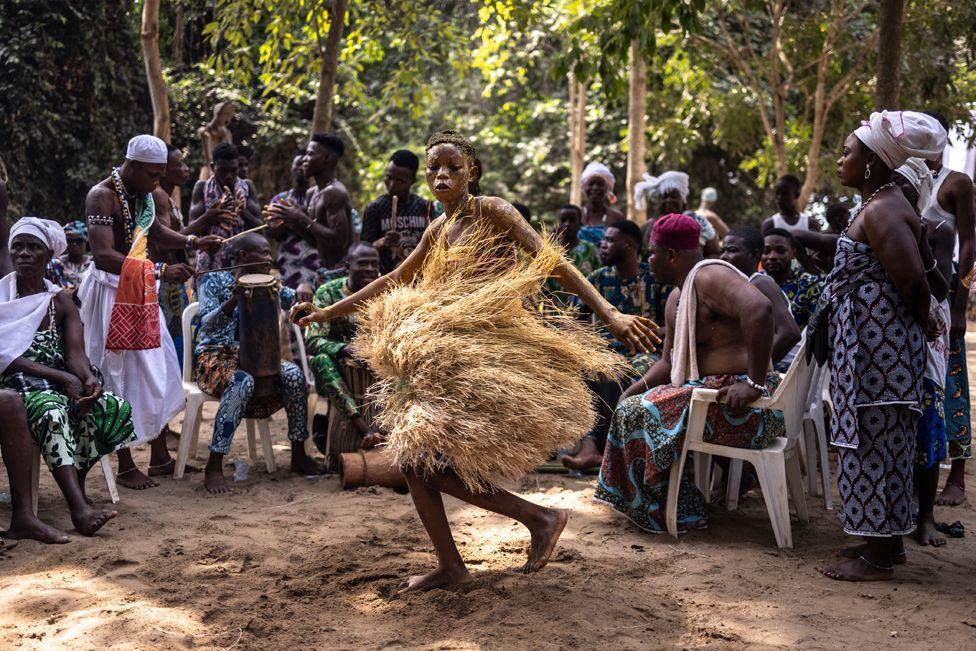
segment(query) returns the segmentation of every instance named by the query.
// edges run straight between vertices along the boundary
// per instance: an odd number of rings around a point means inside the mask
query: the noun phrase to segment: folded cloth
[[[13,360],[21,356],[29,348],[40,325],[48,311],[51,299],[62,289],[45,279],[46,291],[17,298],[16,274],[13,272],[0,279],[0,342],[0,373],[2,373]]]
[[[930,197],[933,186],[932,172],[928,169],[923,158],[909,158],[904,164],[898,167],[895,171],[907,180],[915,189],[918,196],[916,204],[920,212],[924,211],[928,206],[930,202]]]
[[[923,113],[912,111],[884,111],[872,113],[868,121],[863,121],[854,133],[861,142],[881,158],[889,169],[895,170],[912,157],[918,157],[930,160],[937,160],[941,155],[947,143],[947,132],[936,119]]]

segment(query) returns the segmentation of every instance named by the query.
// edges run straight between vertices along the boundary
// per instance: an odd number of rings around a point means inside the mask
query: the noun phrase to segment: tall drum
[[[277,394],[276,384],[281,364],[280,356],[279,299],[280,284],[277,278],[268,274],[249,274],[239,277],[236,289],[238,303],[239,343],[239,367],[253,376],[255,381],[253,397],[266,398]]]

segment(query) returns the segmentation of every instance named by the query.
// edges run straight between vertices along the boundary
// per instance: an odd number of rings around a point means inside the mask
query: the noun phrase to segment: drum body
[[[371,425],[378,409],[376,404],[367,400],[367,391],[376,378],[367,365],[352,357],[344,357],[338,364],[340,375],[367,424]],[[330,412],[325,455],[330,469],[340,470],[340,454],[347,452],[360,450],[361,438],[349,419],[330,406]]]
[[[235,291],[238,299],[239,349],[239,367],[253,376],[255,381],[254,398],[264,398],[277,394],[276,383],[280,371],[279,282],[274,276],[266,274],[248,274],[240,277]]]

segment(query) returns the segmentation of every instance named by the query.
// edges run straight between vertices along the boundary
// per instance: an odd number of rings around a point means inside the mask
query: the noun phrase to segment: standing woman
[[[577,236],[580,240],[589,242],[599,247],[602,241],[607,225],[626,218],[623,213],[611,206],[617,201],[613,192],[615,177],[605,164],[597,162],[590,162],[581,174],[580,183],[584,198],[581,225]]]
[[[828,277],[821,308],[830,303],[829,330],[832,399],[837,417],[832,420],[831,442],[838,448],[838,480],[845,533],[866,538],[866,542],[842,553],[849,558],[820,570],[828,577],[839,580],[866,581],[891,579],[894,565],[906,562],[901,536],[912,532],[911,505],[916,428],[921,411],[923,372],[926,360],[925,328],[929,318],[930,292],[918,247],[921,225],[917,214],[892,179],[892,172],[912,156],[930,158],[941,154],[946,135],[935,120],[919,112],[876,112],[846,139],[836,172],[842,185],[857,189],[863,199],[845,232],[839,237],[833,270]]]

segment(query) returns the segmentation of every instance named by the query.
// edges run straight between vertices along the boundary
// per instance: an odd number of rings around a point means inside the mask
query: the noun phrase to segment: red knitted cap
[[[653,225],[651,237],[651,242],[666,248],[678,250],[693,250],[699,248],[701,229],[695,218],[684,214],[672,213],[658,218]]]

